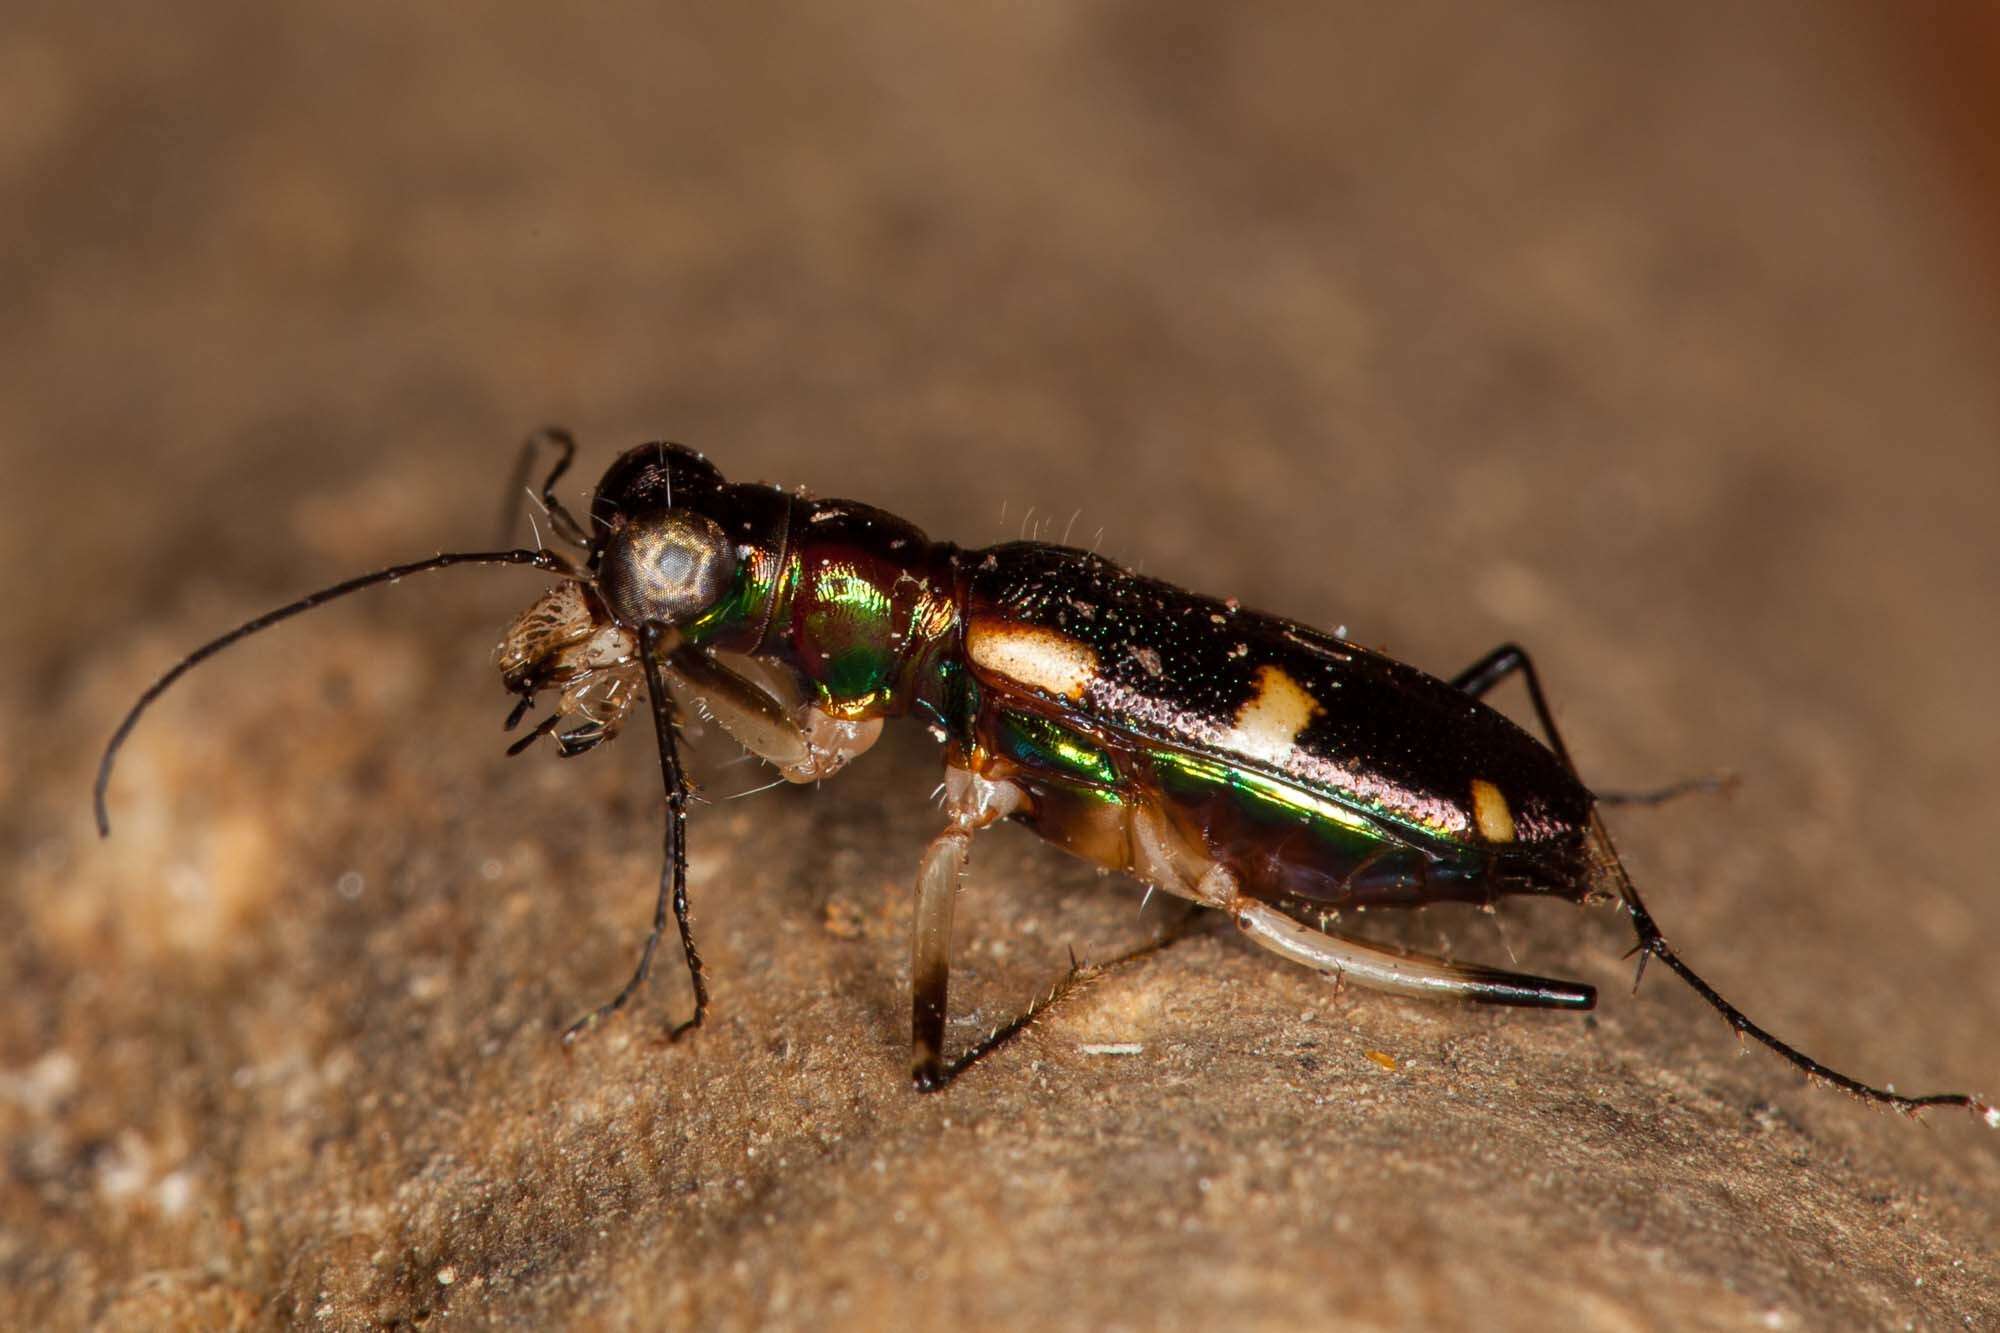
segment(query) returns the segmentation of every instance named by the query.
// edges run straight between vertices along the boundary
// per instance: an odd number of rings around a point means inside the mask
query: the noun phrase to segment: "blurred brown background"
[[[1971,5],[1914,19],[1834,6],[1084,5],[450,9],[205,4],[10,8],[0,32],[0,431],[13,514],[0,529],[15,664],[0,684],[0,958],[0,1325],[872,1326],[894,1317],[979,1326],[1979,1327],[2000,1321],[2000,1142],[1959,1115],[1910,1126],[1736,1051],[1719,1021],[1662,973],[1631,999],[1620,920],[1561,909],[1383,923],[1409,942],[1595,981],[1606,997],[1592,1020],[1431,1006],[1335,989],[1218,933],[1105,982],[939,1099],[906,1090],[908,889],[937,760],[920,733],[886,744],[839,782],[702,808],[694,825],[697,921],[717,991],[711,1029],[669,1051],[654,1037],[687,1003],[674,966],[630,1020],[565,1057],[553,1033],[625,976],[649,907],[658,833],[650,744],[503,762],[491,642],[538,585],[507,571],[439,576],[289,626],[189,679],[127,752],[102,845],[85,802],[94,750],[140,686],[195,642],[296,592],[396,559],[489,541],[514,441],[552,419],[587,441],[579,492],[621,447],[661,435],[704,446],[728,473],[867,498],[967,543],[1067,531],[1153,573],[1353,633],[1443,673],[1508,637],[1535,648],[1587,776],[1609,788],[1732,768],[1744,789],[1615,821],[1666,930],[1752,1016],[1863,1078],[1997,1093],[2000,577],[1993,24]],[[1143,939],[1138,892],[1006,831],[983,843],[960,915],[958,1037],[1009,1014],[1066,965]],[[696,760],[718,796],[762,780],[713,743]]]

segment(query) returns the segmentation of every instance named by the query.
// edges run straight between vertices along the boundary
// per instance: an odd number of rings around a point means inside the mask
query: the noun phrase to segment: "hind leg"
[[[1648,958],[1658,958],[1722,1016],[1739,1036],[1757,1041],[1801,1070],[1808,1078],[1822,1080],[1857,1097],[1890,1106],[1912,1116],[1931,1106],[1957,1106],[1970,1110],[1990,1127],[2000,1128],[2000,1109],[1976,1096],[1962,1093],[1942,1093],[1913,1097],[1860,1082],[1809,1057],[1749,1019],[1682,960],[1668,944],[1634,887],[1598,811],[1591,814],[1591,839],[1601,870],[1612,878],[1634,926],[1640,963],[1634,979],[1635,991]],[[1452,684],[1477,698],[1516,670],[1523,676],[1536,713],[1551,748],[1573,774],[1576,770],[1556,729],[1548,703],[1530,659],[1518,645],[1506,643],[1453,678]],[[1645,804],[1703,786],[1729,786],[1733,780],[1726,777],[1706,783],[1683,783],[1652,794],[1638,793],[1626,798]]]
[[[1475,698],[1480,698],[1515,673],[1522,676],[1534,710],[1550,749],[1573,774],[1577,771],[1554,722],[1552,712],[1531,658],[1518,644],[1506,643],[1491,651],[1452,678],[1449,684]],[[1698,778],[1683,779],[1654,789],[1595,792],[1595,799],[1601,805],[1657,805],[1694,792],[1714,793],[1733,790],[1738,781],[1734,774],[1724,773]]]
[[[1406,954],[1313,929],[1264,902],[1240,897],[1229,907],[1240,929],[1256,943],[1292,961],[1371,989],[1426,998],[1455,998],[1496,1005],[1587,1010],[1595,1007],[1596,989],[1588,985]]]

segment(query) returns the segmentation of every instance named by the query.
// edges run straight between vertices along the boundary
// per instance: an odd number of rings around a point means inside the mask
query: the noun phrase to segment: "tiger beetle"
[[[934,1091],[1023,1029],[1048,1000],[949,1060],[944,1043],[953,911],[974,833],[1007,818],[1085,859],[1227,915],[1258,946],[1349,983],[1400,994],[1572,1011],[1595,1006],[1593,986],[1388,949],[1333,929],[1341,911],[1542,895],[1581,904],[1617,900],[1632,921],[1641,976],[1649,958],[1673,970],[1732,1026],[1817,1080],[1907,1113],[1958,1105],[2000,1128],[2000,1108],[1964,1093],[1909,1096],[1868,1085],[1817,1062],[1749,1020],[1669,948],[1616,852],[1595,794],[1580,781],[1530,657],[1509,643],[1445,681],[1337,636],[1140,576],[1088,551],[1030,541],[963,550],[871,505],[728,481],[701,455],[678,444],[643,444],[612,463],[580,523],[554,494],[576,451],[568,433],[548,429],[526,443],[518,481],[540,447],[557,451],[538,496],[558,539],[582,551],[581,563],[549,547],[438,555],[347,580],[256,618],[187,655],[139,697],[106,746],[94,788],[99,830],[109,835],[105,796],[115,757],[144,711],[185,672],[238,640],[343,595],[456,565],[524,565],[560,579],[508,628],[495,656],[517,723],[546,694],[553,708],[509,753],[547,735],[569,757],[612,739],[643,695],[654,726],[667,814],[655,916],[634,974],[616,996],[566,1030],[566,1042],[622,1009],[647,979],[671,909],[693,989],[693,1014],[670,1030],[675,1039],[701,1026],[710,1006],[706,975],[690,929],[685,838],[690,787],[677,752],[677,719],[692,706],[796,784],[830,778],[875,743],[888,718],[920,717],[945,746],[944,827],[925,848],[917,871],[912,970],[914,1087]],[[1518,674],[1543,732],[1541,742],[1480,699]]]

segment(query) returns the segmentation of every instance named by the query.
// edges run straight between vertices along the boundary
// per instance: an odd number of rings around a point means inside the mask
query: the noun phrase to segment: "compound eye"
[[[631,627],[650,622],[679,626],[690,622],[722,600],[731,587],[738,566],[734,549],[717,523],[700,515],[682,512],[621,525],[612,533],[605,546],[598,587],[608,608],[619,621]]]

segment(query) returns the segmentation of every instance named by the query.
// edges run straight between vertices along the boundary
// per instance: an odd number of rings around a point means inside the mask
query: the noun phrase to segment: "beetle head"
[[[632,449],[609,468],[592,502],[592,566],[605,608],[618,623],[633,630],[648,623],[672,627],[688,626],[722,601],[734,586],[739,560],[736,547],[715,516],[725,483],[706,458],[682,446],[661,444]]]
[[[554,715],[542,725],[551,730],[559,717],[580,716],[581,725],[557,736],[570,754],[612,735],[639,692],[641,627],[650,625],[669,631],[668,644],[731,596],[742,559],[720,520],[728,510],[727,487],[717,470],[696,452],[675,444],[652,444],[628,451],[608,468],[590,505],[588,571],[549,590],[513,622],[495,654],[506,688],[522,697],[522,709],[543,689],[560,692]]]

